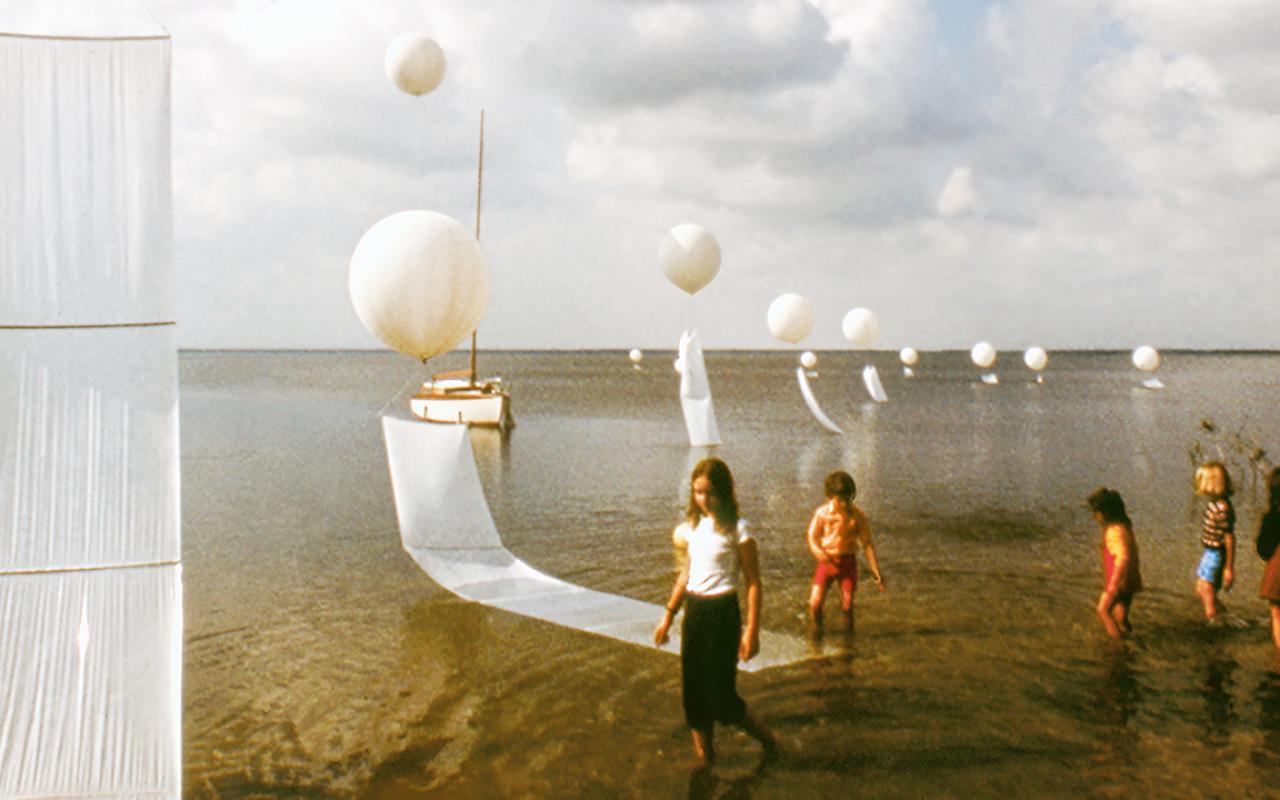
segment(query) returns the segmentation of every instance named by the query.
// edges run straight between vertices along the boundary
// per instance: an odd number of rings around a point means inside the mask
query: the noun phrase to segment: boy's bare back
[[[832,557],[853,554],[870,539],[870,522],[866,514],[855,504],[851,504],[847,513],[840,503],[832,501],[823,504],[815,509],[809,532],[810,543],[821,551]]]

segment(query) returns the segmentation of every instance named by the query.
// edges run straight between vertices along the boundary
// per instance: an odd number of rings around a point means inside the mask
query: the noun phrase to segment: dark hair
[[[845,471],[838,470],[830,473],[824,481],[824,493],[827,498],[838,498],[844,503],[846,507],[850,506],[857,491],[856,484],[853,478]]]
[[[702,517],[702,512],[695,501],[692,489],[693,484],[699,477],[707,477],[709,484],[709,495],[716,500],[713,511],[717,528],[725,532],[735,531],[738,523],[738,504],[735,495],[733,477],[726,463],[717,458],[709,457],[703,459],[696,464],[690,476],[690,494],[686,515],[691,525],[696,525]]]
[[[1104,487],[1100,487],[1088,496],[1087,502],[1091,510],[1100,514],[1104,523],[1119,523],[1131,527],[1131,522],[1126,511],[1124,501],[1118,492]]]
[[[1276,467],[1271,472],[1268,479],[1269,497],[1269,510],[1275,512],[1280,510],[1280,467]]]

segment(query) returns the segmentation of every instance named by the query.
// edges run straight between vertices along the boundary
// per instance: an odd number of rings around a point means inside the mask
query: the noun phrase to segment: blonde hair
[[[1233,492],[1230,476],[1222,462],[1218,461],[1212,461],[1202,464],[1196,471],[1194,481],[1195,494],[1216,497],[1229,497]]]

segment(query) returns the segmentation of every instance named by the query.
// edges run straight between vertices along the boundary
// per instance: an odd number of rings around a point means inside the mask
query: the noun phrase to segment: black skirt
[[[690,728],[709,729],[715,721],[731,724],[740,723],[747,708],[736,690],[737,662],[742,623],[737,594],[730,593],[708,597],[686,594],[686,606],[682,626],[681,656],[683,675],[683,703],[686,721]]]

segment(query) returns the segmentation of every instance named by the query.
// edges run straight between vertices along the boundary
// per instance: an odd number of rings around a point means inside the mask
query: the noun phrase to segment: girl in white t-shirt
[[[668,641],[668,630],[682,603],[687,605],[681,631],[681,651],[684,712],[692,737],[695,756],[700,764],[708,764],[714,759],[713,728],[716,721],[738,726],[761,743],[768,757],[777,751],[777,742],[770,729],[752,716],[736,690],[737,661],[747,661],[758,653],[762,592],[756,543],[739,517],[732,476],[725,462],[709,457],[699,462],[693,470],[686,520],[673,531],[673,542],[681,557],[681,566],[663,616],[653,635],[658,646]],[[747,620],[744,628],[739,607],[738,589],[746,591]]]

